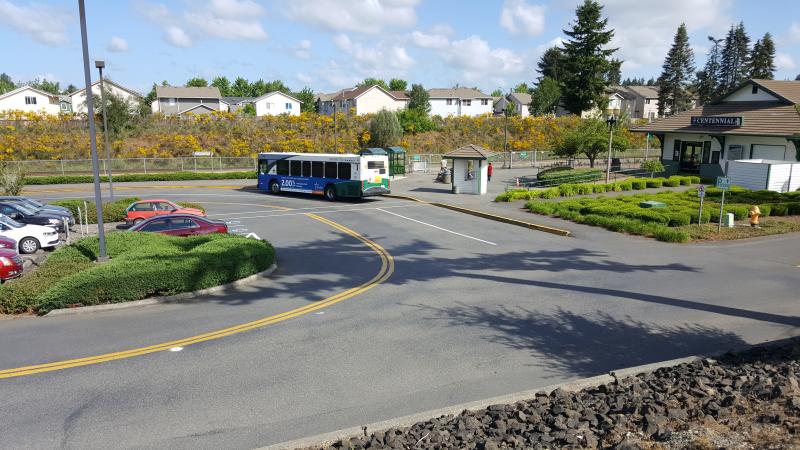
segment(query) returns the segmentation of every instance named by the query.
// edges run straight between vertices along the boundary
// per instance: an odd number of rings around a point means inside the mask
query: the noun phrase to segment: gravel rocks
[[[339,441],[326,449],[483,449],[524,448],[540,449],[561,448],[611,448],[623,450],[650,448],[656,443],[662,448],[700,448],[697,439],[705,439],[712,448],[795,448],[800,429],[800,338],[779,345],[752,349],[741,353],[723,355],[716,360],[707,359],[621,379],[615,382],[576,392],[569,392],[559,389],[548,394],[541,392],[531,399],[511,405],[494,405],[482,410],[465,411],[456,416],[443,416],[402,429],[395,429]],[[715,430],[719,439],[708,441],[708,433],[700,435],[697,429]],[[772,436],[770,444],[750,442],[758,436]],[[777,429],[781,437],[773,434]]]

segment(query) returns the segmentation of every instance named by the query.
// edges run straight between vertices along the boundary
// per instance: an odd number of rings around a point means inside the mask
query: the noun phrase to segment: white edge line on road
[[[389,214],[408,220],[424,225],[446,232],[467,238],[472,239],[477,241],[496,246],[497,244],[471,236],[447,229],[434,225],[424,222],[392,212],[379,208],[374,208],[385,213]]]
[[[285,213],[277,213],[253,216],[243,216],[245,217],[238,216],[230,217],[230,219],[242,220],[277,217],[294,216],[309,214],[311,212],[287,212]],[[368,207],[366,208],[359,208],[343,209],[320,211],[313,211],[314,214],[326,214],[343,212],[362,211],[376,210],[381,208]],[[424,206],[421,204],[405,204],[407,205],[387,206],[387,208],[406,208]],[[216,220],[225,220],[225,217],[215,217]]]
[[[290,210],[295,212],[316,210],[320,209],[335,210],[346,208],[351,208],[347,210],[353,210],[351,205],[342,205],[338,206],[332,205],[323,206],[299,208],[293,208]],[[211,214],[207,217],[227,217],[233,219],[238,215],[256,214],[263,213],[263,209],[258,211],[238,212]],[[393,207],[396,205],[407,205],[407,202],[392,202],[390,203],[386,203],[387,207]],[[373,207],[367,205],[363,205],[368,209]],[[229,203],[227,204],[235,205],[235,203]]]

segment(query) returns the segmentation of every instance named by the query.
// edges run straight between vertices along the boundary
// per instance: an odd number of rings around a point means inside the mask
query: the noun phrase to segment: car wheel
[[[335,187],[332,185],[330,185],[325,188],[324,192],[324,196],[326,200],[332,201],[336,200],[337,196]]]
[[[133,220],[133,225],[136,225],[144,221],[144,219],[140,218],[138,218]]]
[[[269,187],[270,193],[278,195],[281,191],[280,185],[277,181],[273,180],[270,184]]]
[[[40,244],[38,240],[34,238],[30,237],[26,237],[21,240],[19,244],[19,248],[21,253],[28,254],[34,253],[39,250]]]

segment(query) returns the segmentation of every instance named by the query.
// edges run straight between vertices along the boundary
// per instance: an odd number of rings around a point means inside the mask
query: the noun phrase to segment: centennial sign
[[[725,127],[741,127],[743,123],[743,117],[739,116],[691,116],[691,126],[702,126]]]

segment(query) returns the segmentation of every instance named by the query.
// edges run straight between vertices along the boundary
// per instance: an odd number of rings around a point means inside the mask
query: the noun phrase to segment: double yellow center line
[[[308,213],[308,217],[317,220],[359,240],[376,253],[381,258],[381,268],[373,278],[363,284],[322,300],[285,312],[235,326],[164,343],[117,352],[81,358],[36,365],[0,370],[0,379],[25,376],[112,361],[168,350],[175,347],[183,347],[207,341],[214,340],[281,322],[319,310],[356,296],[386,281],[394,271],[394,261],[391,255],[379,245],[354,231],[330,220],[314,214]]]

